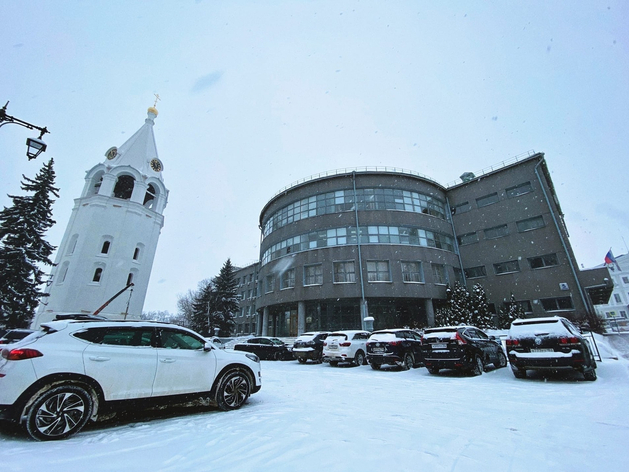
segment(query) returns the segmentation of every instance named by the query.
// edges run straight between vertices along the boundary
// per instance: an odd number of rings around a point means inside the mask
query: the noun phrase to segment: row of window
[[[360,244],[398,244],[438,248],[454,252],[453,238],[448,235],[414,227],[380,226],[359,226]],[[358,240],[356,233],[356,227],[342,227],[312,232],[292,237],[275,244],[265,251],[260,262],[264,264],[290,253],[299,252],[313,249],[333,246],[356,245]]]
[[[542,215],[541,215],[516,222],[517,231],[521,233],[541,228],[545,226],[545,223]],[[482,230],[485,239],[495,239],[507,236],[509,233],[509,228],[507,224],[496,226]],[[479,232],[475,231],[457,236],[457,241],[460,246],[471,244],[479,241]]]
[[[109,254],[113,243],[113,237],[109,236],[103,236],[99,254],[101,256],[105,256]],[[75,234],[71,237],[66,254],[68,255],[72,255],[76,248],[78,240],[79,235]],[[132,257],[133,261],[138,261],[140,257],[141,250],[144,245],[140,243],[134,249]]]
[[[332,283],[357,283],[356,260],[333,261]],[[366,262],[367,282],[393,282],[389,260],[372,260]],[[409,283],[425,283],[423,264],[419,261],[400,261],[402,280]],[[323,263],[303,266],[303,286],[316,286],[324,283]],[[290,268],[279,275],[279,286],[280,290],[296,287],[296,268]],[[445,264],[430,264],[434,283],[446,285],[449,281]],[[270,293],[275,291],[277,277],[273,274],[268,274],[264,280],[264,293]]]
[[[505,194],[507,198],[512,198],[532,192],[533,188],[531,182],[527,181],[505,189]],[[485,207],[498,202],[500,199],[498,192],[492,192],[492,193],[476,198],[475,200],[477,208]],[[452,214],[458,214],[466,212],[472,209],[471,203],[469,201],[465,201],[452,206]]]
[[[527,259],[530,269],[538,269],[555,266],[559,265],[558,259],[556,253],[528,258]],[[520,272],[520,264],[518,260],[512,260],[493,264],[494,273],[497,275],[516,272]],[[465,277],[469,279],[483,277],[487,276],[487,272],[486,268],[483,264],[482,266],[472,267],[464,269]]]
[[[107,266],[100,264],[95,268],[92,278],[91,283],[94,284],[100,284],[103,277],[104,271]],[[126,286],[133,282],[134,278],[138,270],[132,269],[129,273],[127,277]]]
[[[357,210],[395,210],[429,214],[446,220],[446,206],[445,202],[433,196],[412,191],[388,188],[364,188],[356,190],[356,200],[352,189],[340,190],[311,196],[292,203],[276,211],[263,225],[263,237],[278,229],[296,221],[317,216]]]
[[[118,176],[113,190],[111,196],[125,200],[131,199],[135,183],[135,178],[130,175],[123,174]],[[143,201],[143,205],[147,208],[152,209],[158,194],[156,187],[152,184],[148,184],[146,192]],[[95,179],[92,193],[97,195],[102,185],[103,177]]]
[[[565,297],[555,297],[539,299],[539,300],[545,312],[553,312],[570,310],[574,310],[573,300],[569,295]],[[522,300],[514,302],[526,313],[532,313],[533,311],[531,302],[528,300]],[[503,304],[505,312],[509,310],[510,302],[504,302]],[[495,305],[490,303],[490,311],[495,314]]]

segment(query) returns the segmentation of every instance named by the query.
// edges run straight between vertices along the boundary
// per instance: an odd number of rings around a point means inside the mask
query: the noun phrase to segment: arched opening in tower
[[[143,204],[146,208],[152,209],[154,205],[156,196],[156,191],[155,187],[151,184],[149,184],[145,196]]]
[[[133,190],[135,181],[133,177],[128,175],[122,175],[118,177],[116,184],[114,188],[114,197],[126,200],[130,200]]]

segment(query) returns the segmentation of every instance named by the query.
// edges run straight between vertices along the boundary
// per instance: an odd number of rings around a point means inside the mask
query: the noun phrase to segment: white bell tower
[[[49,297],[43,298],[33,323],[34,327],[51,320],[59,313],[78,313],[91,314],[129,284],[134,284],[104,308],[100,314],[112,319],[137,318],[141,315],[159,237],[164,220],[163,212],[167,204],[168,191],[164,185],[162,175],[163,165],[158,156],[153,131],[154,121],[159,111],[150,106],[144,125],[119,148],[113,147],[107,151],[105,160],[86,172],[84,191],[75,202],[71,217],[56,256],[55,265],[47,290]]]

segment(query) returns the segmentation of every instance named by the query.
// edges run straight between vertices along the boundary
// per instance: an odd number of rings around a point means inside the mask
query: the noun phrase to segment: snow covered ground
[[[579,381],[580,376],[570,374],[545,377],[530,374],[527,380],[515,380],[508,367],[469,378],[448,371],[432,377],[424,368],[407,371],[373,371],[369,366],[333,368],[326,365],[263,361],[263,387],[241,410],[230,412],[191,410],[157,417],[149,416],[93,426],[67,441],[38,443],[8,431],[0,431],[0,469],[14,472],[33,471],[225,471],[410,471],[629,471],[629,360],[616,348],[627,342],[614,343],[598,338],[603,361],[599,363],[597,382]]]

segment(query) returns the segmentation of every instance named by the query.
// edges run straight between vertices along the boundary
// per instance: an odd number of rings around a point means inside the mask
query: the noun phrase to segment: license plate
[[[330,345],[329,348],[331,350],[337,350],[338,348],[338,346],[336,345]]]
[[[432,350],[442,350],[447,349],[447,344],[445,343],[435,343],[433,344],[432,345]]]
[[[536,353],[541,353],[550,352],[554,352],[554,350],[550,348],[533,348],[529,350],[531,351],[529,352]]]
[[[373,350],[372,348],[373,352],[383,352],[386,350],[383,348],[373,348]]]

